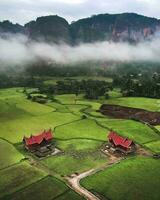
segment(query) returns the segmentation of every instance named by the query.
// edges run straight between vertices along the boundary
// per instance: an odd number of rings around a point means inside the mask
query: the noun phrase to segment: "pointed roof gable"
[[[46,140],[47,141],[53,138],[51,129],[47,130],[49,131],[45,131],[45,130],[41,133],[37,135],[33,136],[35,135],[32,136],[32,134],[29,138],[25,137],[24,136],[24,140],[27,146],[35,144],[41,144],[43,140]]]
[[[115,132],[111,131],[108,136],[109,140],[112,140],[115,146],[121,146],[127,148],[133,143],[133,141],[128,139],[129,138],[125,138],[119,135]]]
[[[52,130],[50,128],[47,132],[43,132],[43,138],[46,138],[44,139],[49,140],[53,138],[52,134]]]

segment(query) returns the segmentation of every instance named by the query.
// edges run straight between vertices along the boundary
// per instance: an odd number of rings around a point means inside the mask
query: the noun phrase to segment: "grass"
[[[13,97],[12,92],[10,92],[7,89],[8,93],[7,95],[6,92],[2,91],[0,93],[0,122],[3,122],[11,120],[20,119],[28,117],[37,116],[49,113],[55,110],[56,109],[51,108],[51,107],[33,102],[30,101],[25,98],[26,97],[22,95],[22,93],[15,91],[15,97]],[[13,89],[10,90],[12,91]],[[11,96],[8,95],[10,94]],[[8,98],[3,98],[6,97]]]
[[[24,94],[21,92],[23,91],[22,88],[10,88],[8,89],[0,89],[0,99],[3,100],[5,99],[6,101],[9,97],[10,98],[24,97]]]
[[[156,141],[145,144],[145,146],[152,150],[152,151],[156,153],[160,153],[160,140],[159,140],[157,141]]]
[[[62,176],[67,175],[69,175],[76,172],[82,172],[88,170],[92,168],[95,168],[103,164],[107,161],[106,157],[100,152],[100,147],[103,143],[99,141],[88,140],[82,139],[70,139],[72,140],[67,140],[63,141],[59,140],[56,145],[61,149],[64,153],[55,157],[51,157],[47,158],[42,161],[43,163],[44,164],[58,175]]]
[[[29,134],[34,134],[38,133],[44,129],[54,128],[55,127],[59,125],[71,122],[75,120],[77,120],[80,118],[70,113],[65,113],[53,112],[47,114],[35,117],[28,117],[20,119],[11,120],[11,121],[0,122],[1,131],[0,133],[0,137],[10,141],[10,142],[15,143],[22,142],[24,135],[29,136],[31,135]]]
[[[44,105],[33,102],[30,101],[25,98],[21,91],[23,89],[8,89],[6,90],[0,90],[0,126],[1,128],[0,137],[5,139],[13,143],[17,143],[22,141],[24,135],[28,136],[31,134],[35,134],[40,131],[44,129],[53,128],[59,125],[71,122],[75,120],[79,119],[79,117],[74,115],[68,111],[68,113],[65,113],[55,112],[56,108],[53,107],[48,105]],[[57,103],[54,104],[58,105],[63,110],[62,105]]]
[[[18,108],[15,103],[11,102],[11,100],[0,100],[0,122],[6,122],[4,121],[14,120],[16,118],[23,118],[27,116],[30,117],[31,115],[32,114],[28,113],[21,108]]]
[[[159,130],[160,132],[160,125],[156,126],[155,129],[156,127],[158,131]]]
[[[65,152],[64,156],[63,154],[55,157],[50,157],[42,161],[45,165],[59,176],[71,175],[72,174],[76,172],[79,173],[86,171],[92,168],[95,168],[102,165],[103,164],[107,161],[105,156],[102,153],[98,152],[92,152],[88,153],[84,152],[85,153],[75,152],[75,150],[72,152]]]
[[[62,176],[76,172],[81,172],[87,170],[91,168],[97,167],[102,164],[106,162],[106,157],[102,155],[99,149],[102,143],[106,136],[106,129],[103,128],[98,125],[97,125],[95,121],[90,119],[83,119],[85,120],[81,120],[57,127],[55,130],[56,139],[57,138],[61,139],[59,140],[58,141],[57,146],[65,152],[64,154],[54,157],[50,157],[42,161],[48,167],[56,173]],[[103,141],[96,141],[97,139],[101,140]],[[81,109],[81,107],[78,108]]]
[[[75,193],[71,191],[69,187],[67,186],[61,181],[53,177],[48,176],[36,182],[37,183],[32,184],[25,188],[5,198],[5,200],[11,200],[9,199],[16,200],[38,200],[48,200],[59,199],[59,197],[67,196],[71,194],[71,197],[75,195]],[[81,199],[79,195],[77,194],[76,193],[76,197],[80,199]]]
[[[96,110],[99,109],[99,108],[101,104],[102,103],[100,103],[95,100],[87,100],[85,99],[83,94],[78,95],[78,96],[77,98],[75,94],[65,94],[63,95],[59,95],[55,96],[55,99],[61,103],[64,104],[79,105],[79,104],[81,105],[85,105],[83,106],[87,105],[88,107],[88,105],[92,107],[92,108]],[[76,98],[76,102],[75,104],[75,100]]]
[[[48,106],[34,102],[28,101],[30,100],[21,99],[21,101],[20,99],[18,103],[17,101],[17,108],[19,108],[27,112],[28,113],[32,114],[34,116],[46,114],[52,112],[56,110]]]
[[[24,162],[8,168],[7,168],[3,170],[0,170],[0,198],[1,198],[6,195],[12,194],[12,193],[25,187],[41,179],[47,175],[47,173],[43,171],[39,170],[33,166],[31,166],[25,162]]]
[[[98,118],[106,118],[106,116],[105,116],[96,110],[95,110],[91,108],[88,108],[84,110],[84,113],[90,117],[94,119],[95,117],[95,119]]]
[[[73,151],[71,150],[78,151],[86,152],[90,151],[94,151],[100,147],[102,143],[103,142],[98,141],[83,139],[70,139],[72,140],[57,141],[57,143],[58,147],[64,151]]]
[[[9,143],[5,141],[0,139],[0,153],[1,151],[0,156],[0,169],[2,169],[9,166],[19,162],[25,157],[17,151],[14,146]]]
[[[136,108],[145,109],[151,111],[160,111],[160,100],[156,99],[147,98],[137,97],[125,97],[121,98],[113,98],[106,100],[106,103],[111,104],[124,106]]]
[[[71,191],[69,191],[62,195],[55,199],[58,200],[83,200],[85,199],[73,191],[69,190]]]
[[[104,118],[104,116],[100,113],[96,111],[99,110],[99,109],[101,105],[102,104],[94,100],[88,100],[84,99],[83,95],[80,95],[76,98],[77,97],[73,94],[67,94],[63,95],[57,95],[55,98],[60,102],[63,104],[65,104],[69,111],[74,113],[75,114],[83,114],[82,111],[87,115],[94,118],[99,117]],[[77,99],[76,104],[74,99]]]
[[[59,101],[60,103],[65,104],[75,104],[76,95],[74,94],[65,94],[63,95],[59,95],[55,96],[55,99]],[[77,97],[80,98],[80,97],[81,96]]]
[[[57,138],[65,139],[80,138],[98,140],[106,141],[106,137],[107,131],[106,129],[98,125],[97,125],[95,121],[91,119],[83,119],[85,120],[80,120],[76,122],[71,123],[66,125],[60,126],[57,129],[56,127],[55,133]]]
[[[67,106],[61,104],[57,102],[51,102],[47,103],[47,105],[52,107],[58,112],[64,113],[68,113],[69,111],[67,107]]]
[[[77,115],[82,115],[82,110],[84,110],[89,106],[83,105],[79,105],[75,104],[77,105],[66,105],[67,109],[68,107],[69,112],[73,113]]]
[[[142,124],[142,123],[131,120],[107,119],[105,120],[98,120],[98,123],[105,127],[112,129],[117,132],[123,136],[127,137],[141,144],[152,141],[158,139],[156,140],[160,139],[160,136],[158,135],[151,129],[146,125]]]
[[[108,199],[121,200],[133,200],[137,199],[150,200],[156,200],[160,199],[160,193],[159,189],[160,183],[160,172],[159,170],[160,166],[160,162],[151,158],[144,158],[138,157],[122,161],[121,163],[102,171],[95,174],[82,180],[81,184],[88,189],[103,196]]]
[[[86,105],[91,106],[92,109],[96,111],[97,109],[98,111],[101,105],[101,103],[91,100],[79,99],[77,102],[77,104],[81,104],[84,105],[82,104]]]

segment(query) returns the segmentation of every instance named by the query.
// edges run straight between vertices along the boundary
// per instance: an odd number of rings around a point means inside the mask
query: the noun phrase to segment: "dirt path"
[[[96,169],[92,169],[83,173],[79,174],[80,175],[74,174],[70,176],[65,178],[68,182],[71,188],[81,195],[82,196],[83,196],[88,200],[99,200],[101,199],[89,191],[85,188],[80,185],[80,180],[88,176],[92,175],[109,167],[110,167],[115,164],[119,163],[121,159],[124,159],[122,158],[118,158],[114,156],[110,155],[109,156],[109,160],[106,164],[101,166],[100,168]]]
[[[108,153],[105,152],[109,159],[107,163],[96,169],[92,169],[83,173],[79,174],[80,175],[74,174],[73,174],[70,176],[65,178],[68,182],[71,188],[81,195],[82,196],[83,196],[88,200],[99,200],[101,199],[89,191],[85,188],[80,185],[80,180],[86,177],[94,174],[98,172],[106,169],[116,164],[120,163],[121,160],[126,159],[125,157],[117,157],[113,155],[108,152]],[[137,155],[146,156],[152,156],[152,154],[148,151],[142,147],[138,147],[137,151]]]
[[[81,186],[79,182],[80,182],[81,179],[86,177],[90,175],[95,173],[95,171],[96,170],[92,169],[88,171],[76,176],[76,175],[74,176],[73,174],[71,178],[67,177],[66,178],[66,179],[73,190],[74,190],[82,196],[83,196],[88,200],[100,200],[99,198],[89,191]]]
[[[150,151],[144,148],[145,147],[138,146],[137,149],[136,154],[142,156],[149,157],[153,157],[153,153]]]

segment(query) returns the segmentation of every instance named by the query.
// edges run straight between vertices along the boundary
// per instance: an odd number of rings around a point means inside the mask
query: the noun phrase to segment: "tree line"
[[[39,88],[40,93],[43,93],[48,95],[61,94],[74,94],[77,96],[80,94],[84,94],[85,98],[90,99],[97,99],[101,96],[105,96],[105,98],[108,98],[108,91],[112,89],[112,84],[109,83],[105,81],[95,80],[91,80],[82,80],[80,81],[76,80],[58,81],[57,82],[55,85],[48,85],[42,84]]]
[[[113,83],[114,87],[120,87],[122,92],[123,96],[127,96],[142,97],[156,98],[160,98],[160,73],[154,72],[156,73],[150,74],[146,73],[140,74],[142,73],[136,74],[119,75],[115,76],[114,79]]]

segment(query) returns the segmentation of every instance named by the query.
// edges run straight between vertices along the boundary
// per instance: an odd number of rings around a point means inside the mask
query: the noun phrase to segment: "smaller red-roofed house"
[[[26,149],[32,151],[36,150],[41,149],[44,147],[50,146],[51,143],[53,138],[53,134],[51,129],[47,130],[49,131],[44,130],[44,131],[36,135],[32,135],[29,137],[24,137],[23,139],[24,145]]]
[[[109,135],[108,136],[109,141],[112,147],[126,154],[131,153],[135,151],[136,147],[135,143],[131,140],[125,137],[123,137],[119,135],[115,132],[114,131],[110,131]]]

